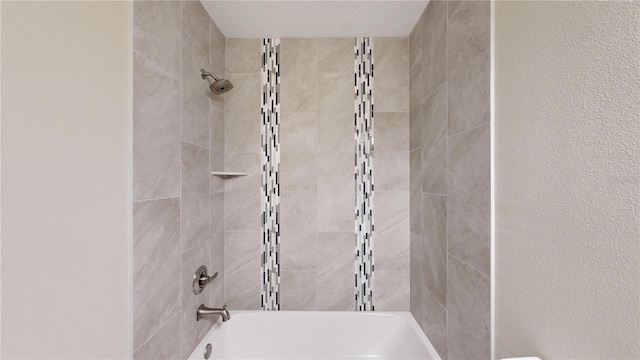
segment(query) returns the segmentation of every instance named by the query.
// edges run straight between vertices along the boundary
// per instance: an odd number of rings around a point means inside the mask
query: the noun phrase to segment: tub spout
[[[223,322],[230,320],[231,316],[225,304],[222,308],[209,308],[204,306],[202,303],[197,310],[197,319],[198,321],[203,318],[208,316],[219,315],[222,317]]]

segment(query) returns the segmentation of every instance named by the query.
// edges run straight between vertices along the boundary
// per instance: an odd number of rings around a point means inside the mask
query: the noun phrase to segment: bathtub
[[[224,323],[219,319],[192,353],[189,359],[204,359],[205,347],[210,343],[212,347],[210,359],[401,359],[441,359],[409,312],[313,312],[291,311],[232,311],[230,320]]]

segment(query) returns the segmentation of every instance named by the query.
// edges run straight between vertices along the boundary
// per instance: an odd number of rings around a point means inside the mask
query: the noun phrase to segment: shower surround
[[[490,357],[490,120],[489,94],[490,3],[484,1],[447,2],[430,0],[421,18],[410,35],[411,82],[410,87],[410,109],[411,227],[411,311],[442,357],[456,359],[486,359]]]
[[[346,38],[282,38],[280,45],[281,107],[280,198],[280,309],[285,310],[340,310],[351,311],[355,309],[354,266],[354,210],[356,199],[354,177],[355,142],[354,105],[354,37]],[[373,90],[376,101],[375,124],[376,149],[375,184],[376,243],[374,304],[376,310],[409,310],[409,55],[407,38],[374,38],[376,82]],[[225,282],[226,300],[231,309],[260,309],[261,240],[260,193],[260,70],[261,39],[227,38],[227,77],[236,87],[226,96],[226,170],[249,173],[243,177],[231,178],[225,181]]]
[[[134,281],[134,357],[186,358],[209,328],[213,320],[194,321],[197,305],[220,306],[226,302],[232,310],[261,309],[261,62],[262,39],[225,38],[198,2],[136,2],[134,12]],[[375,69],[374,97],[375,189],[375,276],[372,301],[377,311],[410,310],[443,358],[489,357],[489,211],[488,4],[484,2],[451,3],[431,1],[409,38],[372,38]],[[280,45],[280,199],[279,304],[281,310],[355,310],[354,208],[356,203],[354,97],[354,37],[344,38],[282,38]],[[203,264],[221,275],[202,294],[195,296],[189,288],[194,269]],[[233,82],[234,89],[223,96],[213,95],[198,71],[203,67]],[[244,176],[222,178],[210,175],[210,170],[248,173]]]
[[[198,1],[135,1],[134,5],[133,74],[133,280],[133,346],[135,359],[160,358],[186,358],[213,324],[213,318],[196,321],[195,310],[202,303],[209,306],[221,306],[224,301],[223,280],[217,279],[196,297],[191,289],[191,280],[199,265],[207,265],[210,273],[219,272],[223,279],[224,234],[221,220],[224,216],[224,190],[222,180],[209,175],[211,169],[218,170],[224,165],[224,97],[211,94],[208,83],[200,77],[200,68],[209,69],[218,76],[224,75],[225,38]]]

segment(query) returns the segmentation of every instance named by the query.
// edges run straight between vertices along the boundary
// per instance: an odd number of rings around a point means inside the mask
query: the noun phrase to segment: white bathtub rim
[[[366,316],[388,316],[399,317],[406,321],[412,329],[418,336],[430,354],[432,354],[434,360],[440,360],[441,358],[437,351],[425,334],[411,313],[407,311],[366,312],[350,311],[305,311],[285,310],[275,311],[253,310],[230,310],[231,318],[229,321],[233,321],[234,317],[254,314],[258,314],[270,316],[275,316],[278,314],[301,314],[308,315],[312,313],[326,315],[343,315]],[[202,359],[205,347],[214,332],[218,329],[224,326],[224,322],[219,318],[207,333],[203,337],[200,342],[192,352],[188,359]]]

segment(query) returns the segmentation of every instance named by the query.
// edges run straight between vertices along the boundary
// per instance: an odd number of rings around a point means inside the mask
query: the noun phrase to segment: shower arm
[[[202,79],[206,79],[207,76],[211,77],[216,81],[220,80],[213,74],[204,70],[205,69],[201,68],[201,75]]]

